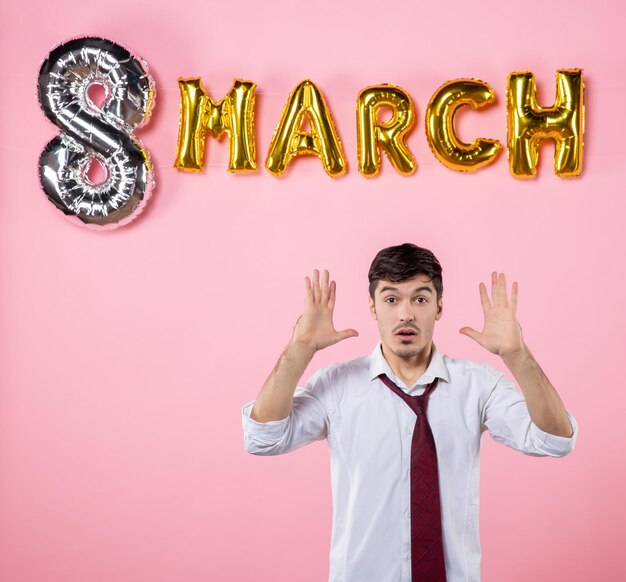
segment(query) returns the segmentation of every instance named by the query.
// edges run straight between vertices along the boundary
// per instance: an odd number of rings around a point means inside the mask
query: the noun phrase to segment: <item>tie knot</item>
[[[379,377],[381,381],[385,384],[394,392],[403,399],[408,406],[414,411],[416,415],[424,415],[430,392],[436,387],[437,380],[428,386],[423,394],[418,396],[417,395],[411,396],[402,390],[383,373]]]

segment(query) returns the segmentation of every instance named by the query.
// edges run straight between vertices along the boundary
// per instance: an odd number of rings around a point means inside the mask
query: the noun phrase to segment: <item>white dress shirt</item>
[[[285,419],[262,423],[249,418],[254,402],[247,403],[242,410],[245,449],[252,454],[273,455],[285,453],[320,439],[327,439],[330,452],[333,510],[329,582],[411,582],[410,495],[410,451],[416,416],[406,403],[377,378],[383,372],[402,389],[412,395],[420,395],[434,378],[440,379],[429,399],[427,414],[437,449],[444,554],[447,582],[479,582],[481,552],[479,534],[479,459],[481,434],[486,428],[494,440],[528,455],[559,457],[572,452],[578,431],[576,420],[567,412],[574,432],[570,438],[551,435],[539,429],[531,420],[523,394],[502,373],[487,365],[441,355],[434,345],[430,365],[413,387],[409,388],[394,374],[383,356],[380,342],[371,355],[318,370],[304,387],[295,390],[292,413]]]

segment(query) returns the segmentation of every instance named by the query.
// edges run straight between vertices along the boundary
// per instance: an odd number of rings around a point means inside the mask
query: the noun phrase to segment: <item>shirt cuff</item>
[[[275,420],[264,422],[260,422],[256,420],[252,419],[250,415],[255,401],[251,401],[243,406],[242,411],[242,426],[245,434],[254,438],[255,441],[267,444],[273,444],[282,437],[285,431],[285,427],[288,422],[289,417],[279,420]]]
[[[531,421],[530,431],[537,448],[551,456],[564,456],[571,452],[574,448],[578,433],[578,426],[574,417],[568,412],[566,412],[572,426],[573,432],[572,437],[565,437],[551,434],[544,431],[537,427],[535,423]]]

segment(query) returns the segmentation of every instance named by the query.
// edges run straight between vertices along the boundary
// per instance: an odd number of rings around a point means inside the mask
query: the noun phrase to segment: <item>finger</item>
[[[347,329],[337,332],[337,336],[339,336],[339,341],[352,337],[356,337],[359,335],[357,331],[353,329]]]
[[[311,282],[310,278],[307,275],[305,278],[305,305],[306,305],[310,304],[313,300],[313,294]]]
[[[491,305],[485,284],[482,281],[479,286],[479,291],[482,307],[485,313],[491,309]]]
[[[480,341],[481,335],[479,332],[474,329],[470,327],[464,327],[459,330],[459,334],[460,333],[469,337],[476,341],[480,344],[481,343]]]
[[[319,271],[315,268],[313,275],[312,287],[313,293],[313,298],[315,302],[319,302],[321,295],[320,285],[319,278]]]
[[[504,273],[499,274],[499,284],[502,302],[504,306],[508,306],[508,292],[506,284],[506,278]]]
[[[491,298],[493,307],[496,308],[501,307],[503,303],[502,298],[501,289],[500,287],[498,273],[493,271],[492,276],[492,296]]]
[[[323,273],[321,285],[321,299],[322,305],[327,305],[329,298],[330,293],[329,282],[329,271],[324,269]]]
[[[514,282],[512,286],[510,305],[512,310],[513,314],[515,314],[517,309],[518,291],[518,283]]]
[[[332,310],[334,309],[336,297],[336,285],[335,281],[331,281],[330,286],[329,298],[328,303],[328,307]]]

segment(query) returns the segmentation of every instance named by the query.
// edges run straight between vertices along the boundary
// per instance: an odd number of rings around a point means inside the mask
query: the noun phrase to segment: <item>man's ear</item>
[[[373,300],[371,296],[369,296],[369,306],[371,315],[374,320],[378,319],[377,318],[376,312],[374,298]]]
[[[443,308],[443,304],[442,299],[441,297],[438,301],[437,306],[437,311],[436,320],[439,320],[442,316]]]

